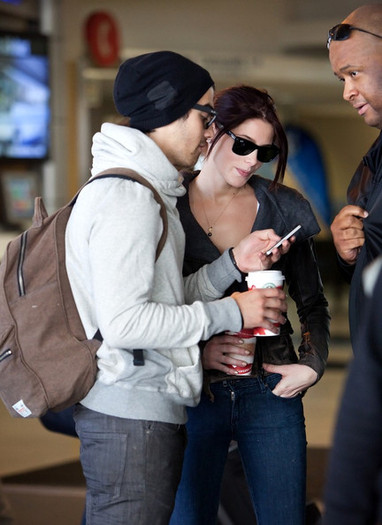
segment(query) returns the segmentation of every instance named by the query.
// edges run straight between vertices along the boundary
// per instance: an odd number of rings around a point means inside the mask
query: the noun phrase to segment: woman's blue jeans
[[[214,398],[213,403],[203,392],[201,402],[197,407],[188,410],[189,420],[187,424],[188,442],[185,454],[181,482],[177,490],[176,503],[170,525],[212,525],[216,523],[223,472],[231,440],[236,440],[243,464],[253,505],[259,525],[303,525],[305,521],[306,473],[306,444],[305,423],[301,396],[289,400],[273,395],[272,390],[281,378],[277,373],[264,378],[251,378],[229,379],[210,385]]]

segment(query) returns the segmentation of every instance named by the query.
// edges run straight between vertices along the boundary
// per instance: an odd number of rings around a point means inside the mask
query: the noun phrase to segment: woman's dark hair
[[[233,129],[238,126],[246,120],[256,118],[261,119],[271,124],[274,130],[274,138],[273,143],[279,147],[278,161],[275,176],[272,183],[282,182],[284,176],[287,162],[288,146],[286,135],[282,126],[276,113],[274,102],[270,95],[264,90],[245,85],[241,85],[227,88],[219,92],[215,96],[215,101],[214,105],[217,112],[217,132],[211,144],[209,151],[210,152],[222,136],[228,131]]]

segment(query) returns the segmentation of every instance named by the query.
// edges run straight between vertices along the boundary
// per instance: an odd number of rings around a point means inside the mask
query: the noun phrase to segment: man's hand
[[[287,306],[286,295],[283,290],[275,288],[264,288],[262,289],[255,289],[240,293],[236,291],[230,296],[235,299],[240,309],[243,319],[243,328],[247,328],[262,327],[270,330],[276,333],[277,329],[274,326],[272,322],[276,323],[285,324],[286,319],[282,312],[287,312]]]
[[[245,273],[250,271],[267,270],[276,262],[280,259],[281,255],[287,253],[291,244],[296,240],[294,236],[284,242],[279,248],[274,250],[270,256],[266,256],[265,252],[282,238],[275,233],[273,229],[266,229],[253,232],[240,241],[238,245],[234,247],[233,254],[240,270]]]
[[[363,226],[363,219],[367,217],[369,213],[358,206],[351,205],[347,205],[340,211],[334,219],[331,228],[334,244],[339,255],[345,262],[351,265],[354,265],[357,259],[360,250],[365,242],[365,238]]]

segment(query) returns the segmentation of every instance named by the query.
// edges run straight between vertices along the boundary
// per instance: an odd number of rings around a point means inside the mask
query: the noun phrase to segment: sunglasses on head
[[[199,111],[207,113],[210,117],[209,120],[206,121],[204,125],[205,129],[208,129],[216,119],[217,117],[217,113],[211,106],[207,105],[194,104],[193,109],[195,109]]]
[[[234,141],[232,148],[232,152],[240,156],[245,156],[250,154],[257,149],[257,157],[260,162],[265,163],[269,162],[275,158],[279,153],[279,148],[273,144],[269,145],[259,146],[253,142],[243,138],[236,136],[232,131],[228,130],[226,132]]]
[[[369,34],[378,38],[382,38],[382,36],[361,28],[347,24],[336,24],[333,28],[329,30],[328,34],[327,45],[328,50],[332,41],[341,41],[346,40],[350,37],[351,31],[355,31],[354,30]]]

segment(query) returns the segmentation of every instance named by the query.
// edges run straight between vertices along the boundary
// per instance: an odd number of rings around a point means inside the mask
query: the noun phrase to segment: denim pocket
[[[85,477],[90,491],[102,498],[102,493],[108,498],[119,498],[121,485],[125,474],[127,462],[133,462],[134,458],[127,458],[127,442],[128,436],[125,434],[105,432],[91,432],[86,431],[80,432],[81,448],[81,461]],[[143,490],[144,486],[142,481],[135,477],[134,482],[137,488]]]
[[[295,400],[300,398],[302,396],[295,396],[290,398],[282,397],[273,393],[274,388],[275,388],[282,378],[283,377],[279,374],[275,373],[264,377],[264,382],[266,389],[267,392],[276,399],[280,400],[285,403],[286,402],[295,401]]]
[[[264,375],[263,381],[268,390],[272,391],[280,381],[282,378],[281,374],[273,373],[272,374],[265,376]]]

